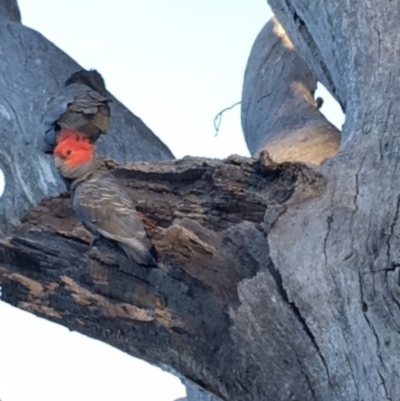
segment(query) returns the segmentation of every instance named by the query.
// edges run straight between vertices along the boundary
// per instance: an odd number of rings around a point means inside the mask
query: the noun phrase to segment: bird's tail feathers
[[[150,255],[157,265],[158,261],[158,254],[155,247],[154,246],[153,244],[149,251]]]
[[[154,246],[149,250],[144,247],[136,247],[138,246],[133,247],[126,244],[121,244],[121,246],[129,258],[135,261],[137,264],[142,265],[149,267],[154,266],[152,267],[157,267],[157,254],[155,250]]]

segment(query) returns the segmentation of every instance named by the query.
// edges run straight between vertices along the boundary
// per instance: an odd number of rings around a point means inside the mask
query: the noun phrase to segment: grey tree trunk
[[[290,101],[303,111],[307,138],[332,138],[319,141],[321,152],[338,141],[338,133],[318,116],[313,97],[316,79],[324,84],[342,105],[346,118],[339,154],[319,166],[298,163],[303,160],[318,164],[318,151],[300,153],[286,161],[271,150],[272,159],[263,151],[259,160],[234,157],[221,161],[196,158],[119,166],[110,161],[110,170],[131,192],[160,256],[159,268],[146,269],[130,265],[114,244],[105,240],[89,252],[90,236],[73,217],[68,195],[45,199],[27,214],[10,239],[0,241],[0,279],[4,301],[110,344],[126,352],[172,370],[223,400],[237,401],[350,401],[398,400],[400,392],[400,229],[400,178],[398,173],[400,112],[398,103],[400,63],[399,7],[389,0],[338,1],[271,0],[271,5],[303,61],[300,74],[306,103],[301,102],[297,92],[290,91],[293,70],[281,75],[276,64],[272,73],[286,78],[259,82],[258,92],[286,91],[288,100],[281,102],[287,116]],[[264,107],[254,107],[260,97],[252,95],[251,85],[257,86],[257,74],[284,59],[290,64],[295,53],[286,54],[267,26],[266,31],[275,45],[265,43],[265,63],[259,60],[256,42],[247,70],[243,95],[244,129],[251,151],[275,149],[269,145],[279,126]],[[257,131],[253,118],[261,122],[264,114],[275,130]],[[295,118],[297,134],[303,128]],[[324,123],[332,136],[320,129]],[[286,123],[281,137],[287,139]],[[280,51],[283,57],[271,57]],[[24,109],[17,108],[17,117]]]
[[[260,151],[267,150],[270,155],[276,162],[289,161],[299,161],[319,164],[337,153],[340,143],[340,133],[319,111],[321,99],[314,100],[317,83],[306,63],[297,55],[290,40],[277,20],[273,17],[261,31],[255,42],[249,58],[244,79],[242,101],[242,126],[247,144],[252,155],[258,155]]]
[[[0,3],[0,14],[5,17],[14,22],[21,22],[21,16],[17,1],[18,0],[1,0]]]
[[[65,187],[51,161],[51,157],[43,154],[43,135],[41,125],[41,120],[47,100],[57,92],[71,74],[81,68],[76,62],[37,32],[14,21],[19,13],[15,0],[0,0],[0,7],[0,137],[0,168],[5,174],[5,191],[0,203],[0,236],[9,234],[26,212],[39,203],[46,196],[59,194]],[[111,109],[112,116],[110,130],[99,142],[99,151],[121,162],[140,160],[163,160],[173,158],[172,154],[166,146],[144,125],[142,121],[123,106],[112,96]]]

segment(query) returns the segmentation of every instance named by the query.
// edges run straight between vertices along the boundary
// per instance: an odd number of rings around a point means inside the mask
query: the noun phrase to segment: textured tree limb
[[[343,87],[341,83],[345,75],[339,76],[343,72],[343,67],[337,63],[338,59],[334,57],[332,44],[333,44],[331,32],[321,29],[324,24],[320,21],[313,20],[312,24],[308,23],[315,15],[316,11],[316,7],[305,7],[306,3],[302,1],[282,0],[268,0],[271,6],[280,22],[283,26],[300,56],[311,70],[313,74],[330,92],[336,99],[345,111],[346,96],[342,91]],[[333,10],[328,8],[323,14],[330,14]],[[328,48],[324,49],[322,43],[329,43]],[[335,10],[335,16],[339,15],[338,10]],[[338,43],[333,46],[339,45],[340,46],[345,43]],[[324,6],[321,3],[321,11]]]
[[[336,388],[330,396],[316,399],[331,400],[395,400],[400,392],[400,346],[399,215],[399,197],[400,177],[398,166],[400,143],[399,139],[400,113],[398,100],[400,67],[398,24],[400,13],[398,5],[388,0],[345,1],[269,0],[270,5],[289,36],[301,58],[305,61],[315,77],[325,85],[340,103],[346,114],[342,135],[341,150],[337,156],[325,164],[323,168],[328,184],[324,197],[300,209],[289,209],[274,226],[269,235],[271,258],[281,273],[284,285],[289,291],[325,360],[331,388]],[[287,252],[282,251],[282,243],[295,245]]]
[[[198,385],[229,401],[282,400],[319,401],[377,400],[394,401],[400,393],[400,289],[399,282],[400,250],[399,199],[400,177],[397,164],[400,157],[399,115],[400,71],[398,23],[400,14],[397,4],[388,0],[344,1],[271,0],[272,6],[298,52],[313,73],[339,100],[346,112],[341,153],[320,167],[326,180],[326,189],[311,200],[307,185],[291,181],[265,181],[266,177],[301,177],[302,183],[312,181],[314,174],[293,175],[297,165],[278,174],[282,165],[270,165],[267,176],[238,174],[237,170],[201,175],[205,166],[177,175],[166,168],[164,182],[153,169],[149,177],[142,171],[134,174],[136,185],[123,170],[118,173],[127,186],[142,185],[135,196],[156,244],[162,250],[160,269],[142,270],[125,265],[122,254],[112,245],[103,242],[87,256],[89,239],[68,215],[67,199],[47,200],[30,214],[14,237],[1,245],[1,276],[7,301],[114,345],[145,359],[177,369]],[[151,191],[146,185],[153,185],[152,193],[158,196],[152,205],[142,195]],[[267,210],[263,224],[257,223],[265,206]],[[242,171],[247,163],[232,163]]]
[[[51,162],[51,157],[43,154],[43,130],[41,119],[48,99],[57,92],[71,74],[81,68],[76,62],[37,32],[2,16],[0,6],[0,51],[3,60],[0,64],[0,168],[5,174],[5,191],[0,203],[0,237],[8,234],[17,226],[21,217],[29,210],[37,205],[43,197],[58,195],[63,188],[63,184]],[[172,154],[166,146],[144,125],[142,121],[128,110],[116,99],[110,95],[113,101],[111,105],[111,124],[108,134],[99,140],[98,146],[100,152],[121,162],[172,159]],[[14,2],[2,0],[0,4],[8,10]],[[132,142],[136,146],[129,146]]]
[[[290,40],[277,20],[273,17],[264,27],[258,36],[254,44],[247,64],[243,86],[242,101],[242,125],[246,141],[251,154],[256,155],[262,150],[267,150],[272,158],[277,162],[290,161],[298,161],[319,164],[337,153],[340,143],[340,132],[324,116],[319,110],[320,106],[320,100],[314,100],[314,95],[317,85],[317,81],[305,63],[297,54]]]
[[[397,88],[391,77],[395,73],[398,62],[397,56],[392,50],[398,47],[397,23],[398,11],[389,0],[379,2],[378,0],[356,1],[349,4],[343,0],[333,3],[324,0],[316,3],[310,4],[308,0],[268,0],[269,4],[294,45],[298,54],[305,62],[317,80],[323,83],[341,105],[346,116],[363,118],[368,113],[367,102],[371,107],[375,100],[374,109],[381,100],[374,95],[382,89],[389,92],[396,92]],[[371,120],[373,116],[368,116],[366,120]],[[344,137],[345,142],[350,138]],[[354,133],[350,128],[349,132]]]
[[[303,371],[321,365],[317,352],[309,350],[310,339],[282,291],[279,279],[270,261],[266,234],[262,223],[270,208],[283,208],[287,203],[298,204],[323,193],[325,181],[321,174],[304,165],[287,163],[282,165],[238,157],[232,157],[224,161],[190,158],[172,162],[146,163],[115,169],[114,173],[131,193],[160,256],[159,268],[145,268],[132,265],[115,244],[102,239],[90,252],[88,248],[91,237],[73,217],[68,195],[46,199],[26,216],[14,236],[0,242],[0,259],[2,299],[8,303],[112,345],[132,355],[174,370],[208,391],[223,399],[249,399],[248,374],[253,368],[251,344],[243,344],[245,332],[236,316],[240,314],[245,283],[259,275],[271,297],[263,306],[271,311],[265,317],[282,314],[280,318],[273,318],[268,336],[276,345],[271,344],[270,352],[284,352],[288,364],[271,360],[271,374],[267,391],[278,395],[287,378],[297,379],[298,394],[309,394],[310,386]],[[309,366],[289,348],[283,351],[277,344],[282,341],[297,342],[300,349],[304,346],[304,357],[312,362]],[[230,379],[232,366],[238,367],[234,384]],[[281,325],[291,329],[283,334]]]

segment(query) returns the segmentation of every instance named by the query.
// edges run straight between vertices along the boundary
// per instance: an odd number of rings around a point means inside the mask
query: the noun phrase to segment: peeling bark
[[[278,164],[232,156],[225,161],[191,158],[170,162],[137,164],[122,168],[115,168],[113,173],[131,193],[161,260],[158,268],[145,268],[133,265],[114,243],[104,239],[89,251],[91,236],[73,217],[69,197],[48,198],[26,216],[14,236],[0,243],[2,299],[8,303],[112,345],[130,354],[156,364],[170,367],[199,386],[223,399],[251,400],[260,383],[248,383],[248,375],[265,357],[262,343],[255,341],[256,331],[249,336],[248,319],[265,316],[269,340],[278,344],[295,341],[300,348],[283,350],[284,360],[270,359],[271,374],[264,389],[277,396],[288,379],[296,381],[298,389],[288,389],[288,394],[312,394],[310,382],[323,365],[302,322],[281,286],[279,275],[271,263],[266,235],[262,223],[265,214],[269,219],[269,208],[284,211],[287,204],[300,204],[324,192],[325,180],[319,173],[302,164]],[[269,300],[264,306],[254,305],[255,311],[247,310],[241,299],[248,291],[267,291]],[[230,380],[232,366],[236,366],[235,383]],[[254,361],[256,348],[261,361]],[[262,299],[255,297],[256,305]]]

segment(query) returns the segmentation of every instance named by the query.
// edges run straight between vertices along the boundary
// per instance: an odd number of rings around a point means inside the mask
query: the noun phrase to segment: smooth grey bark
[[[119,168],[117,175],[140,202],[140,210],[162,260],[161,268],[149,270],[123,266],[120,251],[105,242],[93,253],[87,252],[89,239],[72,217],[68,196],[49,199],[30,212],[11,239],[0,243],[0,276],[4,301],[111,344],[129,353],[173,369],[224,400],[237,401],[350,401],[395,401],[400,393],[400,235],[399,116],[400,36],[398,32],[400,9],[390,0],[319,1],[297,0],[270,0],[271,6],[295,47],[317,80],[322,82],[342,105],[346,113],[340,152],[333,158],[312,169],[297,163],[274,164],[263,152],[264,169],[253,160],[238,157],[223,161],[192,159]]]
[[[212,395],[186,380],[183,380],[184,385],[185,384],[186,388],[187,396],[182,398],[177,399],[174,401],[218,401],[219,399]]]
[[[251,154],[258,155],[260,151],[267,150],[272,159],[277,162],[290,161],[298,161],[319,164],[337,153],[340,143],[340,132],[319,111],[318,101],[314,100],[314,95],[317,85],[317,81],[303,60],[298,56],[284,30],[276,19],[272,18],[263,28],[257,38],[251,51],[245,72],[242,99],[242,125],[245,138]]]
[[[14,22],[21,22],[21,16],[18,4],[16,0],[0,0],[0,14],[1,14],[10,20]]]
[[[181,401],[216,401],[220,400],[205,391],[201,390],[200,388],[193,384],[186,381],[186,384],[185,382],[187,394],[186,400],[184,399]]]
[[[43,133],[41,121],[48,98],[58,91],[68,77],[81,67],[67,55],[37,32],[12,21],[0,14],[0,52],[2,59],[0,67],[0,168],[5,174],[5,190],[0,203],[0,237],[10,233],[25,213],[40,202],[46,196],[59,194],[65,187],[51,161],[51,157],[43,154]],[[118,100],[111,96],[111,124],[109,132],[100,139],[98,145],[99,151],[121,162],[140,160],[146,161],[171,159],[173,155],[165,145],[146,127],[142,121],[122,105]]]

